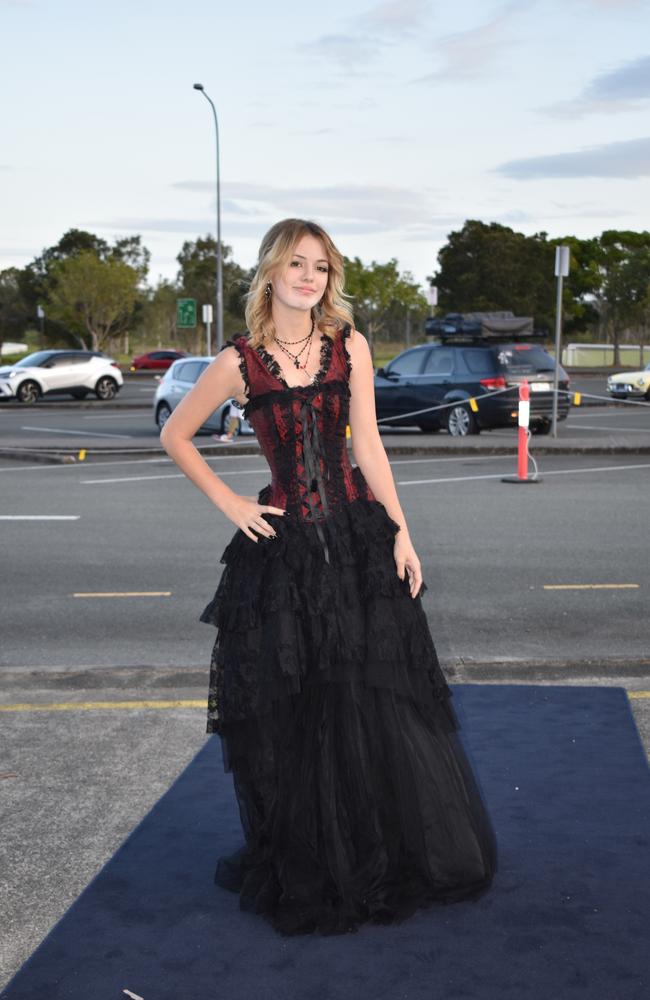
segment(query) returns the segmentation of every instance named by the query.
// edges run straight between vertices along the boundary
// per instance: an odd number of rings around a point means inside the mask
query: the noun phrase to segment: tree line
[[[23,268],[11,267],[0,272],[0,342],[24,340],[29,331],[38,331],[37,306],[45,312],[39,335],[39,346],[77,346],[114,353],[128,353],[130,336],[151,348],[161,346],[198,351],[204,342],[203,326],[191,331],[176,329],[176,300],[180,297],[196,298],[198,305],[215,301],[215,240],[211,235],[184,242],[177,257],[178,271],[175,279],[149,283],[150,254],[139,235],[117,239],[112,244],[92,233],[73,228]],[[438,313],[511,310],[516,315],[532,316],[539,331],[552,336],[555,305],[554,257],[556,244],[568,245],[571,257],[570,273],[564,284],[564,334],[613,343],[618,364],[618,346],[627,339],[645,342],[650,318],[650,232],[608,230],[588,240],[571,236],[550,240],[544,231],[528,237],[500,224],[467,219],[461,230],[451,232],[437,256],[437,267],[428,280],[438,288]],[[357,324],[374,346],[375,340],[401,342],[409,329],[415,341],[422,339],[425,316],[431,311],[427,299],[409,271],[400,271],[397,259],[366,264],[357,257],[346,259],[346,288]],[[234,259],[231,247],[223,245],[224,332],[227,339],[244,328],[244,297],[254,270],[241,267]]]

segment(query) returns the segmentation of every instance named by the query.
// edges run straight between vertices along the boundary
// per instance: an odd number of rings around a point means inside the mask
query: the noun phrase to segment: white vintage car
[[[650,401],[650,362],[642,370],[613,375],[608,377],[607,389],[609,394],[614,398],[638,398]]]

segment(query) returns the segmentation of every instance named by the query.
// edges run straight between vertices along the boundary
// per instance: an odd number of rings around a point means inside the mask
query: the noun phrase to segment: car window
[[[46,364],[46,367],[52,369],[57,368],[68,367],[71,363],[71,356],[66,354],[62,354],[58,355],[53,355]]]
[[[89,356],[85,354],[69,354],[64,356],[65,362],[68,365],[79,365],[87,363],[89,359]]]
[[[425,352],[418,349],[414,349],[403,353],[393,360],[386,367],[386,371],[403,376],[419,374],[421,370]]]
[[[477,374],[482,374],[486,372],[490,372],[494,370],[494,356],[491,350],[469,348],[463,350],[463,358],[469,372]]]
[[[148,356],[150,360],[161,360],[166,356],[165,352],[159,351],[150,352]]]
[[[175,373],[175,378],[188,383],[194,383],[197,379],[199,375],[201,364],[199,361],[190,361],[179,366]]]
[[[40,351],[28,355],[16,363],[15,367],[32,367],[41,366],[52,356],[50,351]]]
[[[454,362],[453,351],[446,348],[433,348],[429,353],[424,370],[424,374],[436,375],[451,374],[454,368]]]
[[[499,345],[496,349],[497,358],[501,367],[510,373],[526,374],[541,371],[554,371],[554,359],[538,346],[526,344],[511,344],[509,345]]]

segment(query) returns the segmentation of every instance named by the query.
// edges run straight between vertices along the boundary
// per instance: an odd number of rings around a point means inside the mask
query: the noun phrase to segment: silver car
[[[44,395],[65,393],[76,399],[83,399],[92,391],[99,400],[108,401],[115,397],[123,384],[123,376],[116,362],[100,352],[58,349],[38,351],[23,358],[15,364],[0,367],[0,399],[15,399],[24,404],[33,404]]]
[[[196,357],[177,359],[160,379],[154,396],[153,407],[155,421],[160,431],[174,409],[196,382],[201,374],[214,358],[208,356]],[[230,399],[228,399],[211,414],[199,430],[201,432],[223,434],[226,430]],[[255,434],[251,426],[242,416],[240,428],[240,434]]]

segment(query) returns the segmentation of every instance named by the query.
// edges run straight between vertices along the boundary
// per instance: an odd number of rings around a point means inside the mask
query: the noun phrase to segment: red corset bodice
[[[318,522],[342,505],[361,498],[375,500],[359,468],[351,465],[346,442],[350,394],[349,381],[351,365],[345,342],[351,330],[346,325],[334,340],[323,334],[320,347],[320,367],[311,384],[289,387],[275,358],[262,347],[252,348],[247,335],[238,336],[223,346],[234,346],[240,357],[240,370],[245,383],[247,399],[243,414],[252,426],[271,471],[271,484],[265,491],[265,503],[287,509],[304,520]]]

